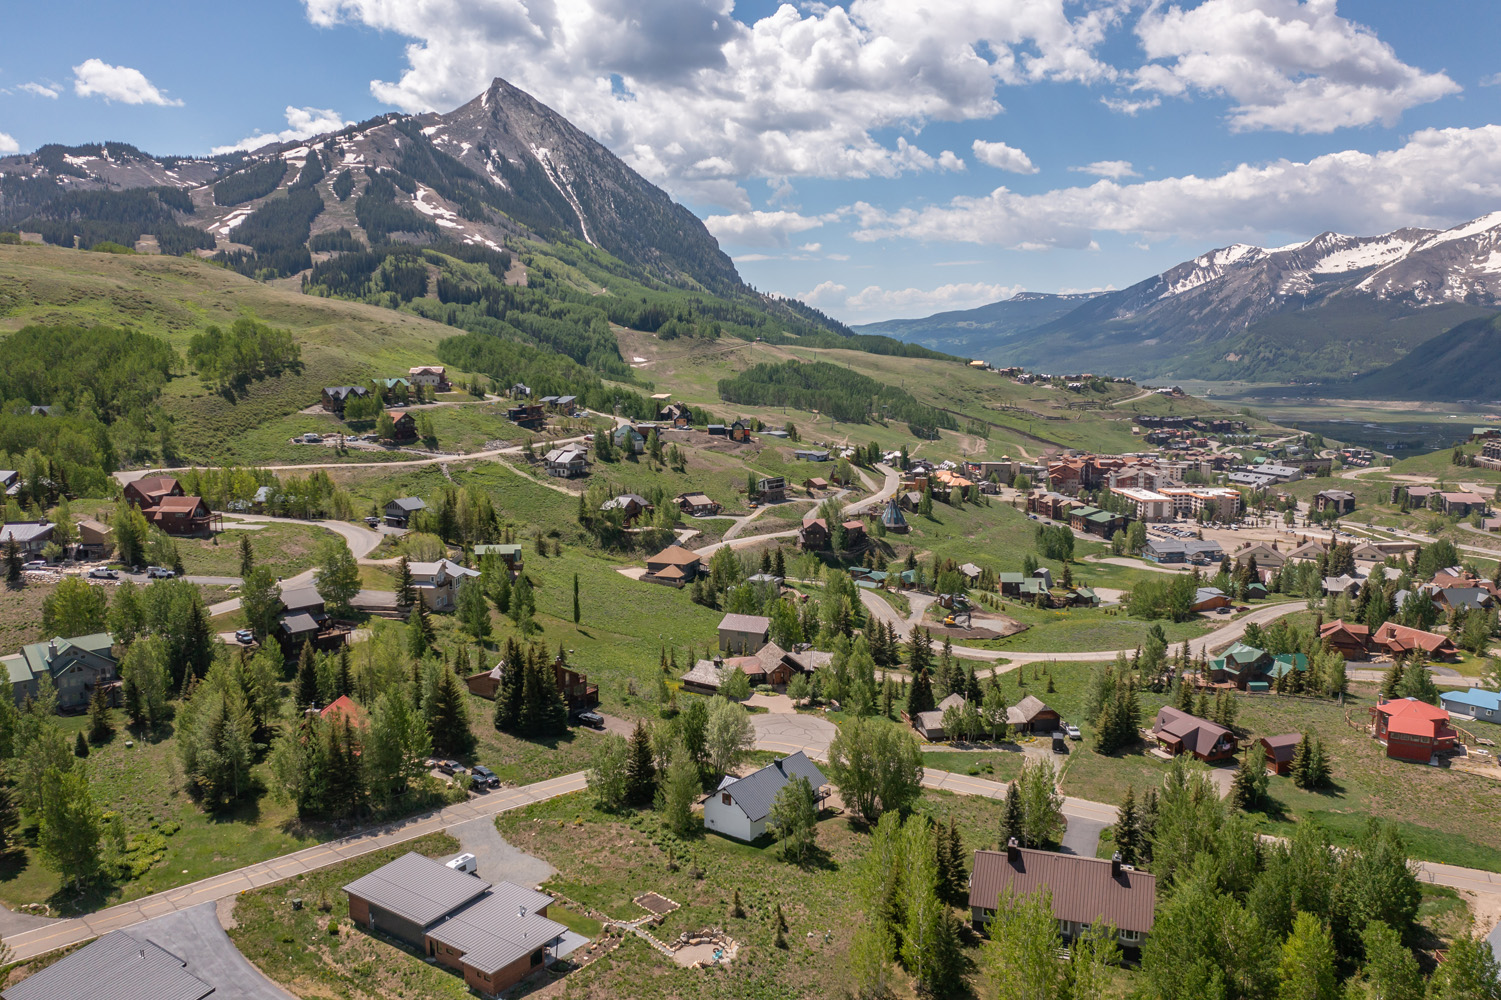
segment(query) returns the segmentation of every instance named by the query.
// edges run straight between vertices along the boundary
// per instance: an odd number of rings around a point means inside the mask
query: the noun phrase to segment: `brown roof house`
[[[598,686],[589,683],[587,674],[572,670],[564,659],[554,659],[554,682],[571,712],[580,712],[599,703]],[[506,663],[502,660],[489,670],[481,671],[466,677],[465,682],[471,693],[487,699],[494,700],[504,679]]]
[[[1420,650],[1432,659],[1452,659],[1458,655],[1458,649],[1447,636],[1401,625],[1389,620],[1382,624],[1372,636],[1372,647],[1390,656],[1408,655]]]
[[[780,688],[789,682],[796,664],[796,659],[774,643],[768,642],[753,654],[727,657],[718,655],[713,659],[699,659],[681,679],[686,690],[704,694],[715,694],[726,678],[738,667],[753,686],[764,685]]]
[[[1319,633],[1319,638],[1324,644],[1340,653],[1347,660],[1363,660],[1368,658],[1371,635],[1369,626],[1337,619],[1323,625]]]
[[[702,571],[701,559],[694,552],[674,543],[647,560],[646,571],[642,578],[646,581],[680,587],[692,582]]]
[[[142,510],[147,520],[170,535],[183,536],[203,535],[216,528],[222,529],[222,515],[211,510],[201,497],[169,496],[163,498],[152,508]]]
[[[1291,764],[1297,748],[1302,739],[1302,734],[1295,732],[1281,735],[1261,738],[1259,743],[1265,758],[1266,768],[1278,776],[1287,776],[1290,772]],[[1255,751],[1251,749],[1247,749],[1248,754]]]
[[[1013,839],[1003,851],[975,851],[969,899],[974,925],[983,926],[993,918],[1002,898],[1015,894],[1025,896],[1045,890],[1051,894],[1053,912],[1064,938],[1071,939],[1095,923],[1107,922],[1116,929],[1118,942],[1123,948],[1139,949],[1153,927],[1156,897],[1155,876],[1122,864],[1118,857],[1108,860],[1022,848]]]
[[[133,505],[145,509],[156,506],[162,499],[169,496],[180,497],[185,495],[181,485],[175,478],[166,476],[143,477],[125,485],[123,492],[124,498]]]
[[[719,513],[721,506],[707,496],[701,493],[686,493],[679,495],[676,499],[681,511],[692,516],[709,516]]]
[[[769,618],[763,616],[739,614],[725,614],[718,627],[718,642],[720,651],[737,655],[747,655],[755,653],[769,642]]]
[[[1200,760],[1211,762],[1233,758],[1238,744],[1233,734],[1226,728],[1168,706],[1159,709],[1152,733],[1162,748],[1173,755],[1189,753]]]
[[[545,914],[554,899],[542,893],[508,882],[492,884],[424,856],[410,852],[343,887],[349,899],[350,919],[359,926],[400,940],[435,962],[461,974],[466,984],[480,994],[493,996],[588,942]]]
[[[1025,733],[1050,733],[1060,728],[1060,715],[1034,696],[1028,695],[1007,709],[1007,722],[1015,731]]]

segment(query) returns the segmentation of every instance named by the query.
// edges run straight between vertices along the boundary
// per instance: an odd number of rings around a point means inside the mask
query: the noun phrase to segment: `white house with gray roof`
[[[765,833],[773,804],[778,793],[789,783],[799,777],[807,779],[818,802],[826,796],[827,779],[814,763],[802,751],[776,761],[744,777],[726,776],[717,790],[704,801],[704,820],[706,829],[746,842],[754,841]]]

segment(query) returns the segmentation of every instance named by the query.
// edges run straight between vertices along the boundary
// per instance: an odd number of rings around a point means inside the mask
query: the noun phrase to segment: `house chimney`
[[[57,643],[57,639],[55,638],[49,640],[48,649],[48,658],[49,662],[56,657],[58,650]]]
[[[1020,850],[1018,842],[1014,836],[1008,839],[1006,847],[1007,861],[1014,864],[1020,861]]]
[[[1111,861],[1111,874],[1113,878],[1119,878],[1122,870],[1122,856],[1118,851],[1113,854]]]

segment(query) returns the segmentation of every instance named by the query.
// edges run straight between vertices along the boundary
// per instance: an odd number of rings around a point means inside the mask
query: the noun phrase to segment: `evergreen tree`
[[[239,550],[240,574],[242,581],[249,577],[255,566],[255,555],[249,531],[240,532]]]
[[[573,621],[575,625],[579,624],[581,620],[580,587],[579,580],[579,576],[576,572],[573,577]]]
[[[626,799],[630,804],[638,806],[650,805],[655,795],[656,785],[656,773],[649,732],[644,725],[638,722],[629,741],[626,776]]]
[[[316,665],[315,653],[311,642],[305,642],[300,652],[296,676],[297,684],[297,705],[304,709],[312,707],[319,703],[320,697]]]
[[[932,711],[936,706],[931,680],[928,670],[924,669],[915,673],[907,694],[907,712],[909,717],[915,717],[918,712]]]
[[[37,849],[43,865],[61,876],[65,884],[80,885],[91,881],[99,870],[102,815],[93,798],[84,768],[80,766],[63,771],[51,767],[42,775],[37,837]]]
[[[469,724],[466,692],[453,672],[439,665],[431,668],[438,674],[433,700],[423,704],[434,753],[463,758],[473,752],[475,739]]]
[[[338,654],[335,678],[335,697],[352,695],[354,691],[354,686],[352,674],[350,649],[348,644],[341,646]]]
[[[1140,841],[1140,833],[1134,786],[1128,785],[1127,791],[1118,815],[1118,819],[1113,829],[1113,840],[1116,850],[1124,864],[1135,865],[1139,857]]]
[[[494,726],[503,732],[517,733],[520,729],[524,697],[525,654],[514,638],[508,638],[501,663],[502,673],[495,701]]]
[[[1025,835],[1023,810],[1018,781],[1013,781],[1007,791],[1005,801],[1000,834],[1000,842],[1004,847],[1014,838],[1019,844],[1024,842]]]
[[[1313,753],[1311,741],[1307,734],[1303,734],[1295,748],[1289,768],[1289,777],[1297,788],[1308,788],[1310,768]]]
[[[1315,915],[1303,911],[1295,915],[1292,933],[1283,944],[1278,976],[1277,1000],[1336,1000],[1339,994],[1335,968],[1335,950],[1329,928]]]
[[[409,607],[415,604],[417,600],[417,593],[407,556],[403,554],[400,558],[397,565],[397,587],[396,591],[398,607]]]
[[[108,740],[113,731],[109,715],[109,704],[102,685],[96,685],[89,704],[89,740],[99,745]]]
[[[429,620],[424,602],[419,599],[412,607],[407,624],[407,649],[409,657],[414,660],[420,660],[431,648],[434,638],[432,626]]]
[[[470,579],[460,584],[456,598],[456,613],[466,632],[477,642],[484,642],[491,632],[490,608],[481,584],[476,580]]]

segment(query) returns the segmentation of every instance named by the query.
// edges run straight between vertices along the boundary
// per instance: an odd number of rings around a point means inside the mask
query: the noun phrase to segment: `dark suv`
[[[470,771],[472,782],[472,787],[479,788],[498,788],[500,783],[497,775],[490,769],[483,765],[476,765]]]

